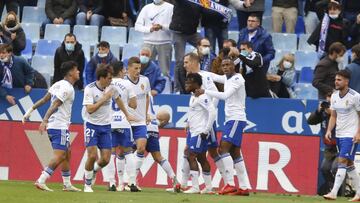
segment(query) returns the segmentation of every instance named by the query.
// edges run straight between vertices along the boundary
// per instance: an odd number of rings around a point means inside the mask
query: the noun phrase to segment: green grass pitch
[[[34,202],[38,203],[42,202],[51,203],[77,202],[82,203],[109,203],[107,202],[126,203],[236,203],[304,203],[329,202],[318,196],[306,196],[283,194],[251,193],[249,197],[233,196],[205,195],[193,195],[168,193],[161,189],[143,188],[143,191],[138,193],[122,192],[108,192],[106,186],[94,186],[94,193],[85,193],[81,192],[77,193],[69,192],[62,192],[62,186],[58,183],[49,183],[48,186],[55,191],[53,192],[44,192],[37,189],[33,186],[33,182],[11,181],[0,181],[0,203],[19,203]],[[338,198],[338,200],[331,202],[347,202],[347,198]],[[75,185],[79,188],[83,189],[83,185]]]

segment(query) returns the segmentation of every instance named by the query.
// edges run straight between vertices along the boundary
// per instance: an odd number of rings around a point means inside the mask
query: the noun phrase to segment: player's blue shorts
[[[195,136],[191,137],[191,134],[188,130],[187,136],[187,140],[186,140],[188,148],[189,151],[200,154],[201,153],[206,152],[208,148],[208,139],[204,140],[202,139],[200,135]]]
[[[96,125],[86,122],[85,125],[84,135],[85,139],[85,146],[88,147],[92,146],[96,146],[100,149],[111,149],[112,145],[111,136],[111,125]]]
[[[146,151],[151,152],[155,152],[160,151],[159,138],[159,133],[157,132],[148,132],[148,136],[146,148]]]
[[[355,156],[357,149],[358,144],[353,142],[353,138],[336,138],[337,146],[339,153],[338,157],[343,158],[354,161]]]
[[[213,127],[210,133],[208,141],[208,147],[211,148],[216,148],[218,147],[217,134],[216,122],[214,122]]]
[[[224,129],[222,135],[222,139],[220,140],[231,143],[236,146],[239,147],[241,147],[242,138],[243,130],[247,124],[245,121],[234,120],[230,120],[225,123]]]
[[[121,129],[112,129],[112,134],[111,132],[112,138],[112,147],[115,147],[120,146],[128,148],[128,147],[132,147],[134,140],[132,136],[132,132],[130,128],[123,128]]]
[[[142,138],[147,139],[147,129],[146,125],[142,125],[140,126],[131,126],[133,135],[135,142],[138,139]]]
[[[47,132],[53,149],[67,151],[70,145],[70,134],[68,130],[56,129],[48,129]]]

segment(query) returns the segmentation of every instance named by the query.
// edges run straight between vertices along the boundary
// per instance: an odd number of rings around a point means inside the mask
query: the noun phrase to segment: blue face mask
[[[248,54],[250,53],[246,50],[241,50],[241,55],[246,56],[250,55]]]
[[[75,44],[69,43],[65,43],[65,47],[66,51],[71,51],[69,52],[74,51],[75,48]]]
[[[150,60],[149,57],[141,55],[140,58],[141,65],[142,64],[147,64],[149,61]]]

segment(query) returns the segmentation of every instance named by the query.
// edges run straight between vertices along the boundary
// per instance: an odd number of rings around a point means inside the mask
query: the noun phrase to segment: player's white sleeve
[[[86,86],[84,92],[83,105],[89,105],[94,104],[94,100],[91,89],[87,87]]]
[[[360,94],[356,94],[356,98],[355,96],[354,101],[356,111],[358,111],[359,113],[360,109]]]
[[[213,124],[216,118],[216,112],[215,108],[210,99],[205,96],[206,97],[201,98],[201,101],[200,99],[199,103],[208,113],[208,118],[204,133],[208,134],[211,130],[213,126]]]
[[[220,75],[210,72],[208,73],[214,82],[218,82],[219,83],[224,84],[226,79],[225,80],[226,76],[224,75]]]
[[[205,90],[205,94],[209,96],[224,100],[225,100],[235,93],[235,91],[238,89],[232,86],[228,88],[223,92],[220,92],[208,90]]]
[[[146,85],[145,90],[146,94],[150,93],[151,91],[151,86],[148,78],[146,77],[145,76],[146,81]]]

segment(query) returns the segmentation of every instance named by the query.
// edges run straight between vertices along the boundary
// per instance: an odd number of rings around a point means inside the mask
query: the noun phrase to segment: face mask
[[[162,3],[163,0],[153,0],[154,5],[155,4],[159,4]]]
[[[147,64],[149,61],[149,57],[141,55],[140,58],[141,65],[142,64]]]
[[[75,48],[75,44],[69,43],[65,43],[65,47],[66,51],[71,51],[69,52],[74,51]]]
[[[332,19],[337,19],[339,16],[339,14],[329,14],[329,17]]]
[[[287,69],[291,68],[292,67],[292,63],[288,61],[284,61],[283,64],[284,68]]]
[[[8,28],[12,28],[16,26],[16,21],[14,20],[9,20],[6,25]]]
[[[206,55],[210,54],[210,48],[209,47],[208,47],[201,48],[201,51],[202,55]]]
[[[9,61],[8,57],[7,57],[0,59],[0,62],[5,63]]]
[[[337,57],[336,60],[336,62],[340,64],[341,63],[343,63],[344,59],[343,57]]]
[[[106,53],[98,53],[98,55],[100,58],[104,58],[107,57],[108,54]]]
[[[248,54],[250,53],[246,50],[241,50],[241,55],[246,56],[250,55]]]

